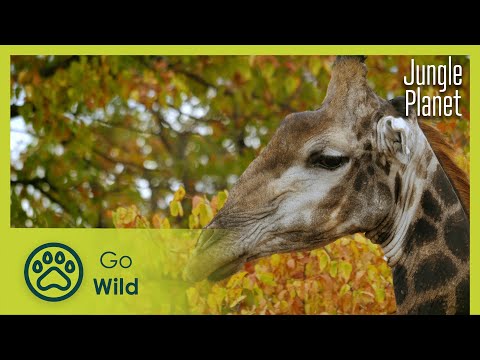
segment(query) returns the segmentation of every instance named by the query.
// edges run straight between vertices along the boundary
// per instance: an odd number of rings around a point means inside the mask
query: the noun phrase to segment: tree
[[[123,205],[135,204],[145,213],[153,214],[167,208],[174,192],[182,183],[188,194],[201,193],[211,194],[230,187],[266,143],[280,122],[288,113],[318,108],[324,96],[333,57],[309,56],[13,56],[11,75],[11,120],[13,138],[22,131],[27,144],[20,153],[12,152],[11,176],[12,226],[59,227],[111,227],[109,211]],[[381,96],[399,95],[403,91],[401,75],[408,70],[409,57],[369,57],[370,81]],[[442,119],[437,125],[459,147],[469,153],[468,58],[455,56],[454,61],[464,65],[464,84],[461,88],[463,119]],[[446,60],[443,56],[420,58],[423,63],[439,63]],[[188,227],[185,221],[176,226]]]
[[[291,112],[317,109],[325,97],[333,56],[12,56],[11,61],[11,227],[109,227],[202,228],[223,204],[233,183],[267,143],[282,119]],[[244,270],[227,281],[214,285],[202,283],[188,289],[185,295],[194,313],[381,313],[393,311],[395,307],[390,272],[383,259],[380,249],[358,234],[338,241],[321,250],[272,256],[247,265]],[[423,119],[436,125],[457,149],[457,162],[469,173],[469,59],[463,56],[455,56],[453,62],[463,65],[463,83],[460,89],[462,118]],[[405,94],[402,78],[409,71],[410,56],[372,56],[367,59],[370,84],[381,97],[389,98]],[[437,65],[448,61],[446,56],[416,56],[416,63]],[[167,277],[178,278],[180,273],[164,270]],[[426,90],[433,95],[439,88],[431,87]],[[455,89],[449,89],[446,94],[451,96]]]

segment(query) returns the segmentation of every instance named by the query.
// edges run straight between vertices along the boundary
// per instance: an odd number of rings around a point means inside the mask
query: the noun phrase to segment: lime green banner
[[[51,229],[45,230],[20,229],[10,232],[16,237],[9,240],[8,251],[3,251],[0,271],[4,288],[9,290],[0,299],[0,312],[8,314],[189,314],[186,291],[193,285],[182,280],[182,272],[190,249],[192,248],[199,231],[181,230],[103,230]]]

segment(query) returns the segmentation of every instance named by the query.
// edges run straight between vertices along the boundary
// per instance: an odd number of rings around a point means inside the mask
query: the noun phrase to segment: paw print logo
[[[56,243],[49,243],[40,246],[33,251],[28,257],[25,265],[24,274],[27,285],[34,295],[43,300],[55,302],[65,300],[74,294],[80,286],[83,278],[83,267],[80,259],[77,253],[72,249],[64,244]]]

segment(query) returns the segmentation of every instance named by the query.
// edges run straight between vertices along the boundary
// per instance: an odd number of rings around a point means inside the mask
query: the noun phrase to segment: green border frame
[[[0,144],[6,147],[10,144],[9,124],[6,120],[10,118],[10,56],[43,54],[62,55],[74,54],[79,55],[143,55],[154,54],[177,55],[316,55],[351,54],[384,55],[470,55],[471,76],[470,83],[470,99],[480,99],[480,46],[468,45],[316,45],[246,45],[242,46],[220,45],[150,45],[146,46],[126,45],[119,46],[111,45],[60,46],[56,45],[15,45],[13,46],[0,46],[0,81],[6,94],[0,99],[0,113],[4,120],[0,124]],[[103,237],[105,232],[118,231],[111,229],[10,229],[10,152],[5,149],[0,154],[0,241],[28,241],[29,239],[50,237],[55,238],[67,235],[94,236],[100,232]],[[480,246],[478,239],[480,232],[480,222],[471,222],[471,246],[470,255],[471,277],[470,285],[471,291],[471,301],[470,310],[471,314],[480,314]],[[476,142],[477,133],[480,129],[480,101],[470,101],[471,120],[471,183],[474,184],[480,181],[480,144]],[[480,195],[478,188],[474,185],[471,189],[471,219],[480,217],[480,207],[477,201]],[[3,247],[2,254],[7,252],[8,247]]]

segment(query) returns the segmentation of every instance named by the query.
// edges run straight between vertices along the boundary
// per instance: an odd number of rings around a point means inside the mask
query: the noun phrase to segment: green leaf
[[[294,92],[294,91],[297,87],[297,82],[296,78],[290,77],[290,76],[285,79],[285,89],[287,94],[290,94]]]
[[[326,268],[330,261],[330,258],[328,254],[327,254],[325,250],[321,249],[317,255],[317,258],[319,263],[319,267],[320,271],[322,271]]]
[[[348,281],[352,272],[352,266],[349,262],[343,261],[341,261],[338,266],[338,268],[339,276],[346,281]]]
[[[339,296],[343,296],[344,295],[351,290],[351,288],[349,284],[344,284],[341,288],[339,292]]]
[[[261,273],[257,274],[257,276],[261,282],[262,282],[266,285],[271,286],[276,286],[276,283],[274,279],[274,274],[272,273]]]
[[[334,278],[336,278],[338,273],[338,261],[334,260],[330,262],[329,271],[330,276]]]
[[[217,210],[220,210],[224,205],[228,197],[228,193],[225,189],[225,191],[222,191],[218,192],[217,196],[218,204]]]

